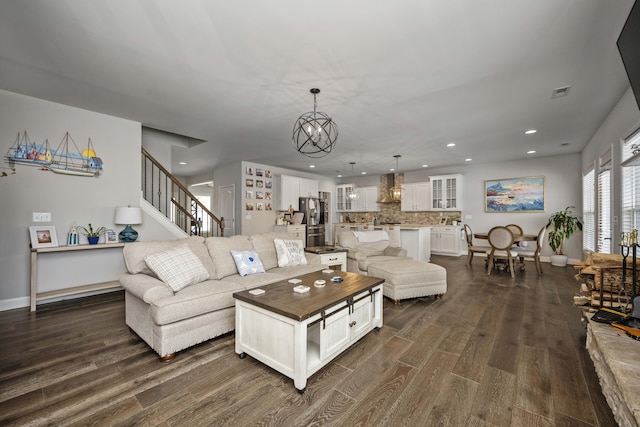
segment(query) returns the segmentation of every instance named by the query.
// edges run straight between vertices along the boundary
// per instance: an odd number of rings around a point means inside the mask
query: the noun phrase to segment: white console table
[[[99,290],[110,289],[120,287],[119,281],[112,281],[85,285],[37,293],[37,265],[38,255],[46,253],[75,251],[90,250],[112,249],[124,247],[125,243],[120,243],[88,245],[65,246],[38,248],[31,248],[30,288],[30,311],[36,311],[37,301],[52,298]]]

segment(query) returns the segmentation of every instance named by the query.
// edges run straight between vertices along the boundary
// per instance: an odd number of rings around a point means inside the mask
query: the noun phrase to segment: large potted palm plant
[[[578,230],[582,230],[582,223],[579,217],[575,216],[572,211],[575,207],[569,206],[564,210],[553,213],[550,217],[546,226],[547,229],[551,228],[548,235],[549,244],[554,253],[551,257],[551,264],[555,266],[566,266],[568,257],[563,251],[565,240],[570,238],[572,234]]]

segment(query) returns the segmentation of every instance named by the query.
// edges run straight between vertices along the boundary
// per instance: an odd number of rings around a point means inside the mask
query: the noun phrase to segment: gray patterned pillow
[[[146,256],[144,259],[149,268],[165,283],[172,288],[174,292],[179,291],[187,286],[201,282],[209,278],[209,274],[201,261],[186,244],[181,244],[173,248],[160,252]]]
[[[303,265],[307,265],[307,260],[304,251],[304,244],[302,240],[296,240],[274,239],[278,260],[278,267],[292,266]]]

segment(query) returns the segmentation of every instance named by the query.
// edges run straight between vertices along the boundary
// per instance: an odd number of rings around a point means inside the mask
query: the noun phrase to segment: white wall
[[[611,189],[611,215],[620,219],[622,214],[621,209],[622,202],[621,193],[622,186],[621,173],[621,142],[634,130],[640,128],[640,111],[630,87],[622,97],[606,119],[601,125],[582,152],[581,163],[582,173],[597,164],[599,157],[608,150],[612,148]],[[619,236],[621,231],[619,223],[614,223],[612,229],[612,252],[619,253],[618,247],[620,242]]]
[[[118,230],[122,228],[113,224],[116,206],[139,206],[141,127],[139,123],[0,90],[0,146],[3,156],[13,143],[18,133],[27,131],[32,140],[41,142],[46,138],[55,150],[67,130],[81,149],[91,139],[98,155],[104,161],[104,171],[100,177],[94,178],[59,175],[30,166],[17,165],[17,174],[0,178],[0,273],[0,310],[28,306],[29,286],[29,245],[28,226],[33,225],[52,225],[56,227],[59,242],[64,243],[71,224],[101,226]],[[124,270],[121,251],[116,249],[80,253],[48,254],[39,257],[39,290],[51,290],[69,286],[117,279]],[[52,212],[52,223],[32,223],[32,212]],[[135,227],[144,240],[144,224]]]

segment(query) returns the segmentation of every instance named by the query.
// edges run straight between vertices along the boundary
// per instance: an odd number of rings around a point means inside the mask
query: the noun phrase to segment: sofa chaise
[[[125,304],[126,324],[155,351],[159,354],[162,360],[171,360],[176,352],[231,331],[235,329],[235,301],[232,293],[265,285],[327,268],[316,254],[304,254],[302,243],[293,234],[272,232],[248,236],[216,237],[192,237],[171,241],[134,242],[126,245],[123,251],[127,272],[121,276],[120,282],[125,291]],[[238,266],[251,270],[258,258],[265,272],[241,275]],[[298,253],[287,253],[287,249],[280,245],[276,248],[276,240],[297,243]]]

